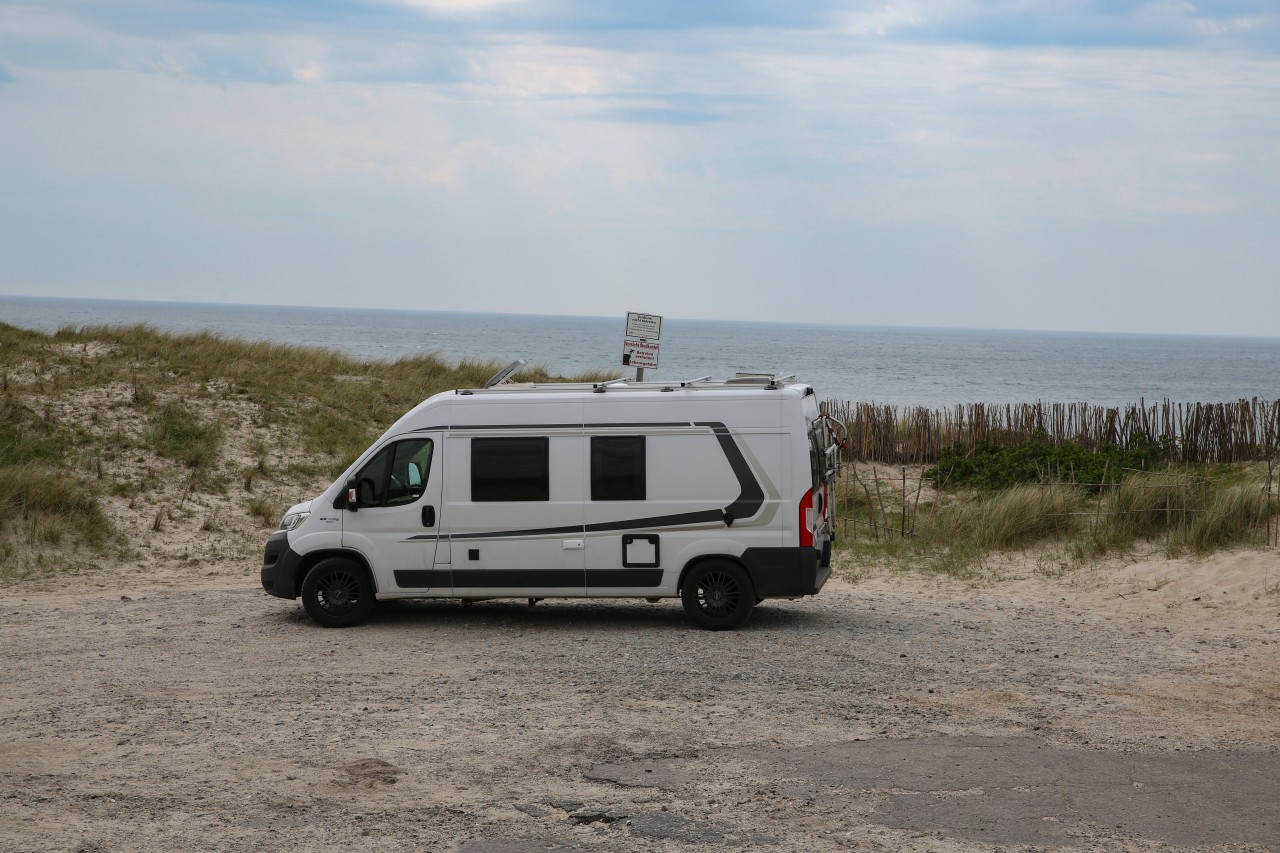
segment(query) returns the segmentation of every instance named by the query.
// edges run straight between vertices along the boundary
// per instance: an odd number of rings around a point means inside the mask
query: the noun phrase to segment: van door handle
[[[573,539],[571,540],[562,540],[562,550],[584,550],[584,541],[580,539]]]
[[[433,527],[436,522],[435,508],[429,505],[423,507],[421,512],[422,524],[425,527]]]

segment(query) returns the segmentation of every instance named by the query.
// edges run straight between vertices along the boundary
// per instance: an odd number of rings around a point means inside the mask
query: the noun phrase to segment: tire
[[[369,618],[375,606],[375,597],[372,584],[365,569],[354,561],[343,557],[332,557],[318,562],[307,574],[302,584],[301,597],[304,608],[310,617],[321,626],[329,628],[351,627]]]
[[[711,560],[699,564],[689,571],[684,581],[681,594],[683,605],[687,615],[699,627],[709,630],[726,630],[736,628],[744,622],[757,601],[752,583],[745,570],[736,563],[723,560]]]

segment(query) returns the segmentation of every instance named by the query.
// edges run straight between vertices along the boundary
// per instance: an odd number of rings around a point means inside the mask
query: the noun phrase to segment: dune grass
[[[178,403],[171,403],[161,408],[154,416],[146,437],[152,447],[159,455],[180,461],[196,472],[207,471],[218,461],[224,436],[222,424],[205,420]]]
[[[24,463],[15,465],[0,465],[0,533],[24,536],[29,545],[58,545],[66,541],[98,548],[105,544],[113,534],[113,528],[99,504],[95,490],[76,478],[71,471],[33,463]]]
[[[952,542],[965,539],[981,550],[1005,550],[1024,547],[1069,530],[1073,521],[1070,513],[1079,507],[1082,497],[1080,490],[1064,485],[1053,485],[1046,488],[1023,484],[982,496],[970,501],[953,503],[942,507],[927,516],[920,535],[934,542]]]
[[[1265,467],[1236,465],[1212,469],[1170,467],[1162,471],[1129,471],[1114,484],[1094,493],[1067,482],[1022,483],[1002,489],[939,493],[935,498],[903,513],[902,492],[872,495],[883,518],[907,520],[899,528],[891,524],[880,527],[875,541],[847,538],[840,544],[858,559],[887,562],[969,577],[994,556],[1033,549],[1058,554],[1060,562],[1077,565],[1111,554],[1158,550],[1170,557],[1207,554],[1224,547],[1269,545],[1273,538],[1273,519],[1280,514],[1280,502],[1269,487]],[[851,500],[858,492],[847,488],[842,493],[850,499],[840,510],[856,517],[866,512],[869,499]]]
[[[41,417],[11,394],[5,394],[0,400],[0,464],[13,465],[29,463],[56,463],[61,461],[69,444],[75,439],[56,425]]]
[[[264,527],[274,527],[280,521],[283,510],[279,502],[271,498],[258,496],[252,496],[245,499],[244,504],[250,516],[257,520]]]
[[[262,424],[297,432],[306,451],[331,459],[327,469],[336,474],[395,420],[416,403],[439,391],[480,386],[504,365],[499,361],[463,360],[455,364],[435,354],[414,355],[390,361],[357,359],[333,350],[227,338],[209,331],[184,334],[166,333],[145,325],[63,327],[50,340],[69,349],[68,358],[75,359],[76,347],[92,344],[114,348],[113,357],[99,359],[60,380],[65,388],[127,381],[133,389],[133,403],[149,407],[155,404],[157,393],[177,385],[220,396],[246,400],[256,405]],[[558,379],[544,367],[534,365],[515,374],[514,381],[546,381]],[[605,373],[571,377],[578,381],[599,381],[613,376]],[[22,334],[18,336],[29,352],[39,341]]]

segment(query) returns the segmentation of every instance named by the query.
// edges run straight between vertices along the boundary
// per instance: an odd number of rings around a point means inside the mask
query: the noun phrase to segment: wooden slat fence
[[[1084,403],[966,404],[944,409],[893,406],[868,402],[825,401],[822,410],[848,427],[850,440],[846,459],[894,464],[927,464],[936,461],[941,450],[956,444],[970,450],[985,442],[1001,446],[1017,446],[1041,432],[1050,443],[1074,441],[1089,449],[1131,445],[1141,434],[1153,441],[1170,440],[1171,462],[1205,463],[1250,461],[1274,458],[1280,443],[1280,401],[1255,398],[1226,403],[1175,403],[1168,400],[1148,405],[1145,401],[1121,407],[1104,407]]]

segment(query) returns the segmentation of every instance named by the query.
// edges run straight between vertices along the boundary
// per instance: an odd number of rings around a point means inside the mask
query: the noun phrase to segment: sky
[[[617,316],[629,310],[687,318],[895,325],[1280,336],[1280,4],[1273,0],[1055,0],[601,2],[597,0],[0,0],[0,294]]]

